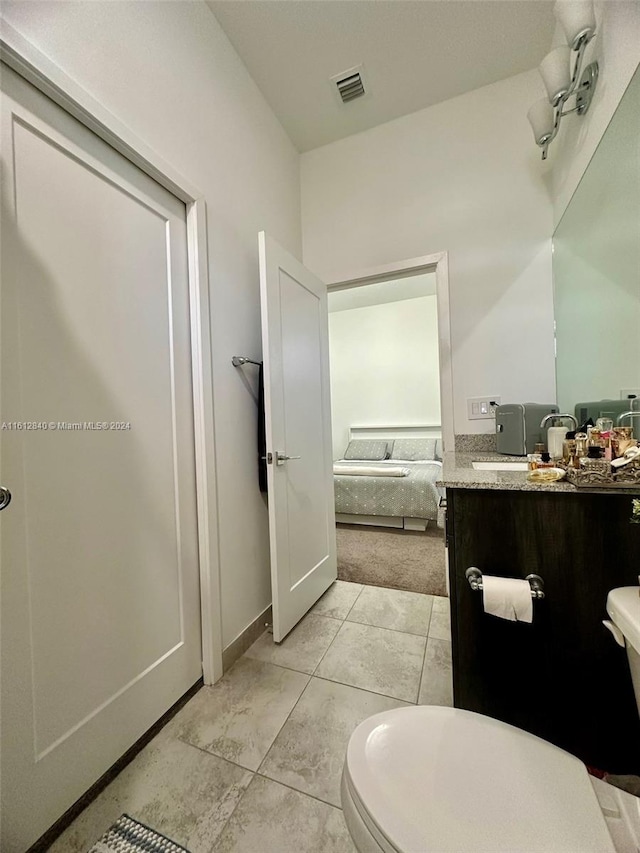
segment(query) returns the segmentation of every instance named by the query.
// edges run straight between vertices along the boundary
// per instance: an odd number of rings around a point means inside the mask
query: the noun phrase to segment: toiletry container
[[[563,426],[552,426],[548,428],[547,435],[547,449],[552,459],[561,459],[563,455],[563,444],[569,429]]]

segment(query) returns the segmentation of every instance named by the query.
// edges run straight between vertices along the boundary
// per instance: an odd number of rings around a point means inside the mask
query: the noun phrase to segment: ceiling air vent
[[[339,97],[343,103],[347,103],[366,94],[362,70],[362,66],[357,66],[330,78],[336,87]]]

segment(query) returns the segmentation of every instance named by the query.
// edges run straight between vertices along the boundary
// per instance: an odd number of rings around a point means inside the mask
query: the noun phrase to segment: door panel
[[[13,493],[12,503],[1,515],[2,602],[3,852],[24,850],[201,676],[201,653],[185,206],[3,65],[3,151],[1,393],[0,461],[2,481]]]
[[[326,287],[287,252],[261,232],[259,241],[260,249],[267,449],[273,456],[268,472],[274,640],[281,641],[336,578],[336,543],[333,487],[329,379],[327,302]],[[276,453],[297,457],[277,464]]]
[[[290,579],[293,586],[305,577],[309,564],[314,566],[321,562],[329,550],[328,533],[329,529],[323,454],[316,451],[323,443],[321,344],[319,330],[321,308],[318,296],[300,285],[283,271],[280,277],[280,292],[282,327],[282,362],[284,389],[284,413],[286,429],[285,446],[301,459],[283,467],[286,480],[289,518],[290,566]],[[317,512],[308,512],[310,506],[317,507]]]

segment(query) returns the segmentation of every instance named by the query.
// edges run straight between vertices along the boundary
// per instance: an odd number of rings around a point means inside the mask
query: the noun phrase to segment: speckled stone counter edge
[[[513,472],[482,470],[475,470],[472,465],[473,461],[525,461],[524,457],[511,457],[493,453],[471,452],[444,453],[442,478],[436,485],[447,488],[485,489],[541,492],[555,492],[575,494],[578,490],[572,485],[563,481],[547,483],[532,483],[526,480],[526,472],[522,471]]]

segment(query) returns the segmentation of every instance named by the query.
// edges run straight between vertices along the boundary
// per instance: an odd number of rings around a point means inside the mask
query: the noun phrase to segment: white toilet
[[[350,739],[343,771],[341,795],[346,822],[358,853],[552,853],[638,853],[640,849],[640,799],[589,775],[583,763],[565,751],[522,730],[482,715],[453,708],[420,706],[389,711],[371,717],[358,726]],[[625,638],[640,710],[640,587],[613,589],[607,600],[608,613]]]

